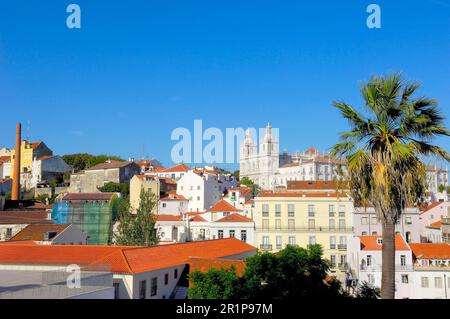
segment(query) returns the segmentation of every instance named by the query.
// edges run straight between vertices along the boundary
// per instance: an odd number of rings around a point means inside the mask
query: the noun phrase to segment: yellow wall
[[[140,194],[142,187],[146,191],[154,195],[156,200],[159,201],[160,188],[159,179],[144,180],[140,179],[136,174],[130,181],[130,205],[134,213],[139,206],[140,200]],[[154,212],[156,212],[158,207],[158,203],[159,202],[155,203],[155,208]]]
[[[32,148],[31,143],[25,140],[22,140],[21,147],[21,169],[20,167],[21,172],[31,172],[33,158],[48,155],[52,155],[52,151],[50,150],[43,144],[37,152]],[[11,152],[11,171],[14,167],[15,153],[15,148]]]
[[[295,237],[295,244],[303,247],[307,247],[310,236],[315,236],[317,244],[322,244],[325,259],[331,260],[331,256],[335,256],[337,266],[343,261],[347,262],[346,259],[341,260],[341,256],[346,256],[348,247],[349,239],[352,233],[352,213],[353,205],[349,198],[342,197],[338,198],[334,197],[303,197],[301,195],[295,197],[285,196],[281,194],[277,197],[258,197],[255,199],[256,211],[255,217],[256,230],[255,243],[258,249],[275,252],[285,247],[289,242],[289,237]],[[294,217],[288,217],[288,204],[292,204],[294,208]],[[280,204],[281,212],[280,217],[276,217],[276,204]],[[314,209],[314,217],[309,217],[309,205],[313,205]],[[268,216],[263,216],[263,204],[268,205]],[[334,205],[334,217],[330,217],[329,208],[330,205]],[[345,237],[345,242],[347,246],[340,246],[340,236]],[[331,248],[331,236],[335,236],[335,248]],[[277,247],[277,236],[281,237],[281,247]],[[343,206],[344,214],[340,217],[339,210],[339,206]],[[314,220],[314,228],[309,228],[309,220]],[[268,237],[268,247],[265,246],[263,237]],[[345,226],[339,227],[340,220],[345,221]],[[330,220],[334,220],[335,225],[335,229],[333,229]],[[292,220],[294,224],[289,229],[289,220]],[[277,227],[277,219],[279,224],[282,228]]]

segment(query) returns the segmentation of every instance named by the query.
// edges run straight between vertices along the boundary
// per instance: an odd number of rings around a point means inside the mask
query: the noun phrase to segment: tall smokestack
[[[15,154],[13,172],[13,179],[12,190],[11,199],[14,200],[19,200],[20,198],[20,178],[21,156],[21,123],[17,123],[16,130],[16,135]]]

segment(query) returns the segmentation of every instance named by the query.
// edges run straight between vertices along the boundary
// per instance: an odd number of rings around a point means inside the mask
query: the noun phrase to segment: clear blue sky
[[[337,139],[338,133],[346,130],[347,124],[331,106],[333,100],[343,100],[356,105],[360,104],[359,85],[373,74],[383,74],[393,71],[403,71],[406,77],[424,83],[420,93],[438,99],[445,114],[450,117],[450,0],[346,1],[217,1],[160,1],[16,0],[0,2],[0,146],[13,146],[15,122],[23,122],[25,137],[29,120],[31,140],[43,140],[58,154],[81,152],[140,157],[145,144],[145,155],[158,158],[166,165],[170,165],[170,152],[174,142],[170,140],[171,131],[178,126],[192,129],[194,119],[202,119],[204,127],[263,127],[268,121],[280,128],[281,148],[291,151],[300,150],[313,146],[326,151]],[[372,31],[366,27],[366,6],[374,1],[382,8],[382,29]],[[66,27],[66,6],[71,3],[80,4],[82,12],[82,30],[71,30]],[[450,151],[449,138],[436,141]]]

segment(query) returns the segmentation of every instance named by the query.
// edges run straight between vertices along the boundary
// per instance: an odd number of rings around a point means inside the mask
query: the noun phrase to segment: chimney
[[[21,123],[17,123],[16,130],[16,137],[15,154],[13,172],[13,181],[11,199],[14,200],[19,200],[20,198],[20,178],[21,156]]]

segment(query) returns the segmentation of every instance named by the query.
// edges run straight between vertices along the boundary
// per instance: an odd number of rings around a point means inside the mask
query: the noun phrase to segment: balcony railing
[[[272,250],[272,245],[270,244],[261,244],[260,247],[261,250],[268,251]]]
[[[347,250],[347,244],[339,244],[338,246],[338,250]]]
[[[360,271],[363,272],[375,272],[382,271],[382,265],[380,264],[376,264],[378,265],[373,265],[369,266],[365,265],[360,265]],[[395,270],[398,271],[413,271],[414,267],[411,265],[404,265],[396,264],[395,266]]]
[[[310,227],[306,226],[307,227],[283,227],[279,228],[275,227],[256,227],[256,231],[259,232],[301,232],[308,233],[312,232],[337,233],[350,233],[353,231],[353,227],[317,227],[319,226],[314,227]]]

